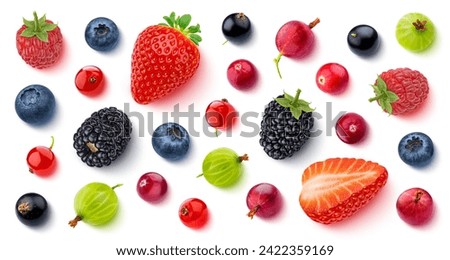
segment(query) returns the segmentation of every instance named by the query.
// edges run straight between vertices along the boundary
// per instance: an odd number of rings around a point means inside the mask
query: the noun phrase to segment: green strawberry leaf
[[[294,118],[299,119],[303,112],[310,112],[314,111],[314,109],[310,107],[310,103],[304,100],[300,99],[299,98],[301,91],[300,89],[297,89],[295,97],[292,96],[284,92],[284,96],[280,98],[276,98],[275,101],[281,106],[289,109],[291,113]]]
[[[181,31],[183,31],[187,28],[191,21],[191,15],[187,14],[186,14],[182,16],[178,19],[178,24]]]
[[[181,16],[176,16],[175,12],[170,12],[172,13],[168,16],[164,16],[163,19],[167,22],[165,23],[160,23],[160,25],[167,26],[171,27],[180,31],[195,44],[198,45],[202,40],[201,36],[197,33],[201,33],[200,26],[199,24],[198,24],[194,26],[189,26],[190,22],[191,22],[192,18],[190,14],[185,14]]]

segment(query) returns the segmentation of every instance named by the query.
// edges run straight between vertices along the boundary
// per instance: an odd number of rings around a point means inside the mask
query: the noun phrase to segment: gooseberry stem
[[[77,215],[73,220],[69,221],[68,225],[69,224],[72,228],[75,228],[78,222],[82,220],[82,219],[81,217]]]
[[[118,184],[116,185],[110,188],[114,189],[113,190],[118,187],[122,186],[124,184]]]
[[[252,210],[251,208],[250,212],[246,215],[249,217],[251,218],[249,219],[253,219],[254,215],[256,214],[260,207],[260,205],[255,206]]]
[[[239,163],[241,163],[243,161],[247,161],[249,158],[247,154],[245,154],[243,155],[238,157]]]

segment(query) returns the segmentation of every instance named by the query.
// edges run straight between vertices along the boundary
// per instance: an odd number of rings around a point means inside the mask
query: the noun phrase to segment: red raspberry
[[[426,77],[418,71],[407,68],[398,68],[396,69],[391,69],[382,73],[379,76],[373,86],[375,94],[375,97],[369,99],[370,102],[377,101],[384,111],[390,114],[397,115],[411,112],[417,109],[426,99],[429,91],[429,85]]]

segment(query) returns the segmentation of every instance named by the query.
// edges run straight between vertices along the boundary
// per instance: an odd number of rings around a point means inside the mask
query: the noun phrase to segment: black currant
[[[376,30],[372,27],[365,24],[361,24],[356,26],[350,30],[347,36],[347,42],[351,51],[357,55],[366,56],[370,56],[376,53],[379,48],[380,44],[380,39]]]
[[[18,218],[23,224],[31,226],[36,226],[42,224],[47,220],[47,216],[48,206],[46,199],[41,195],[36,193],[26,193],[19,198],[16,203],[15,210],[16,214]]]
[[[249,37],[251,33],[251,22],[249,18],[245,14],[241,13],[232,13],[226,17],[223,21],[222,26],[222,31],[225,37],[228,41],[240,43],[246,41]]]

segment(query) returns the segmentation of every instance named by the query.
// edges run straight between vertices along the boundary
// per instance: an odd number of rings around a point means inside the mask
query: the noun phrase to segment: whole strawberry
[[[200,53],[198,48],[198,44],[202,39],[198,34],[200,31],[200,25],[189,26],[192,17],[188,14],[177,17],[173,11],[169,16],[164,17],[165,23],[150,26],[145,29],[139,34],[134,46],[132,57],[131,89],[132,95],[136,102],[140,104],[147,104],[172,92],[186,83],[195,73],[199,65],[200,59]]]
[[[391,69],[382,73],[378,77],[374,85],[372,85],[376,96],[369,99],[370,102],[377,101],[383,110],[389,114],[398,115],[411,112],[417,109],[426,99],[429,91],[429,85],[426,77],[418,71],[407,68],[399,68],[395,69]]]
[[[46,20],[46,14],[39,18],[35,12],[33,13],[34,19],[30,20],[23,19],[23,24],[16,34],[16,46],[19,54],[26,63],[35,68],[40,69],[49,67],[55,64],[61,57],[63,49],[63,38],[59,27],[50,20]]]

